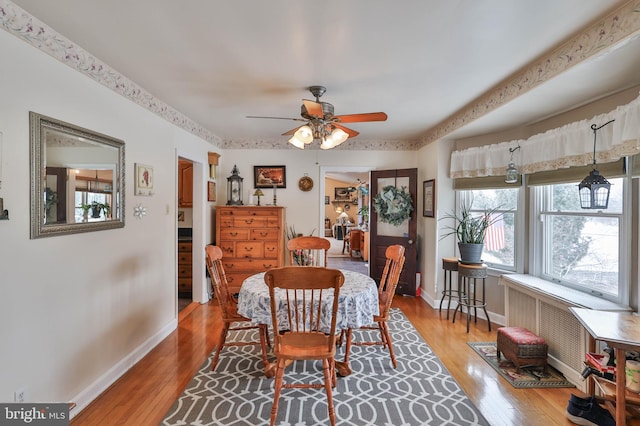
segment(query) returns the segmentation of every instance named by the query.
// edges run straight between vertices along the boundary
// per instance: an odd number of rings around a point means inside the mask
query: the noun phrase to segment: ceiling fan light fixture
[[[295,137],[300,141],[305,144],[309,144],[313,142],[314,137],[313,136],[313,131],[310,126],[306,125],[303,126],[302,126],[294,133],[294,137]]]
[[[335,128],[331,133],[331,137],[334,141],[335,145],[333,146],[336,146],[342,143],[348,139],[349,135],[341,129],[337,128]]]
[[[304,149],[305,145],[305,143],[300,140],[294,135],[287,141],[290,143],[295,146],[295,147],[300,149]]]

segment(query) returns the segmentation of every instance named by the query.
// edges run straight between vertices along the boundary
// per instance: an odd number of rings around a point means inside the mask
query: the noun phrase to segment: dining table
[[[378,290],[376,282],[369,276],[358,272],[340,269],[344,276],[344,283],[340,290],[338,298],[338,312],[336,320],[336,330],[344,330],[358,328],[374,323],[374,316],[379,315]],[[272,319],[269,290],[264,280],[264,272],[259,272],[245,279],[239,291],[237,309],[239,314],[252,320],[253,323],[271,325]],[[336,361],[336,371],[341,376],[347,376],[352,373],[348,362]],[[276,300],[280,295],[284,296],[276,304],[276,309],[286,311],[285,296],[285,291],[276,288]],[[333,304],[333,297],[323,299],[325,303]],[[265,372],[269,375],[269,370],[274,366],[265,366]]]

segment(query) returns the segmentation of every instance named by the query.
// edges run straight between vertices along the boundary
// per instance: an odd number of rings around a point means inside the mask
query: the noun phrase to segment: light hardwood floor
[[[440,313],[419,298],[396,296],[392,305],[401,309],[438,356],[472,401],[492,425],[536,425],[572,425],[565,417],[565,408],[571,392],[582,395],[573,388],[529,389],[515,389],[501,377],[466,344],[471,341],[495,341],[496,335],[495,326],[488,333],[486,321],[477,320],[467,335],[464,317],[453,325],[444,312]],[[218,306],[213,301],[203,305],[193,304],[180,313],[179,328],[169,336],[100,397],[72,420],[71,425],[158,425],[173,402],[179,395],[216,344],[219,312]],[[634,421],[627,424],[639,425]]]

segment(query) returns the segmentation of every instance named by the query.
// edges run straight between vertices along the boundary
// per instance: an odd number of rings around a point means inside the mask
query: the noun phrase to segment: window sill
[[[516,286],[535,294],[549,297],[567,305],[597,310],[618,311],[631,311],[630,307],[616,303],[563,286],[531,275],[523,274],[501,274],[499,283],[502,285],[508,285]]]

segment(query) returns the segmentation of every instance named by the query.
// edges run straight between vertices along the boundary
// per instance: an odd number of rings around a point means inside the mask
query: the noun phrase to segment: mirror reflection
[[[122,193],[124,193],[124,142],[119,140],[31,112],[30,117],[31,127],[32,181],[32,238],[54,235],[114,228],[124,226]]]

